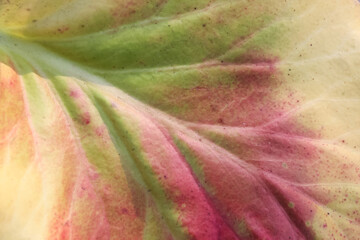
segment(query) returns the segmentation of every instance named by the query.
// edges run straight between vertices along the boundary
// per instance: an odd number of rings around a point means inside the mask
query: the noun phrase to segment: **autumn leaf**
[[[257,0],[96,0],[0,0],[0,240],[151,240],[190,239],[207,240],[258,239],[360,239],[360,27],[360,6],[356,0],[261,1]]]

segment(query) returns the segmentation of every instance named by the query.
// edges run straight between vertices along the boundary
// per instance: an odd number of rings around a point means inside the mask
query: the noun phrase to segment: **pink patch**
[[[74,98],[76,98],[80,97],[80,92],[76,90],[71,90],[70,92],[70,96]]]
[[[99,126],[101,127],[97,127],[95,130],[95,134],[100,137],[103,136],[103,135],[105,131],[105,126]]]
[[[233,229],[237,229],[241,221],[244,229],[235,233],[241,238],[268,239],[288,239],[289,236],[293,239],[301,239],[301,234],[288,218],[288,216],[279,205],[278,201],[263,183],[256,170],[249,165],[230,155],[220,148],[204,141],[200,142],[185,135],[178,132],[179,137],[190,147],[197,160],[197,164],[201,165],[203,173],[205,177],[203,185],[204,189],[209,189],[208,196],[224,221]]]
[[[207,240],[218,239],[220,229],[224,232],[228,232],[232,230],[226,230],[225,225],[211,206],[204,193],[194,178],[188,165],[175,149],[170,137],[164,129],[161,130],[149,121],[143,121],[142,143],[143,148],[151,167],[158,179],[158,180],[168,197],[175,204],[176,210],[179,214],[178,220],[175,224],[187,229],[191,239]],[[232,234],[228,233],[229,237]]]
[[[256,61],[243,64],[233,63],[205,63],[200,69],[214,68],[227,75],[231,75],[233,79],[232,82],[219,82],[210,84],[204,79],[204,81],[199,81],[199,85],[190,89],[182,88],[172,88],[169,94],[170,99],[164,99],[174,106],[181,108],[185,106],[189,110],[171,113],[182,119],[193,122],[233,126],[252,127],[261,125],[283,116],[283,113],[295,107],[299,102],[299,98],[289,89],[285,89],[285,85],[282,79],[281,73],[275,69],[276,60],[264,58]],[[280,101],[276,99],[277,91],[285,92],[288,91],[287,99]],[[164,101],[154,105],[164,106]]]
[[[90,124],[91,120],[91,117],[89,112],[85,112],[82,116],[81,118],[81,122],[86,125]]]

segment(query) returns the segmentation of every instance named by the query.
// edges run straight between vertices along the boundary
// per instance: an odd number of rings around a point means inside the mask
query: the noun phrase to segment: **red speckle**
[[[325,224],[324,223],[323,228],[327,228],[327,224]]]
[[[81,122],[86,125],[90,124],[91,120],[91,117],[89,112],[87,112],[83,114],[81,118]]]
[[[105,127],[104,126],[100,126],[95,129],[95,134],[100,137],[103,136],[103,135],[105,131]]]
[[[80,96],[80,92],[76,90],[71,90],[70,92],[70,96],[74,98],[78,98]]]
[[[122,208],[121,211],[122,214],[124,214],[128,215],[129,213],[128,209],[126,208]]]

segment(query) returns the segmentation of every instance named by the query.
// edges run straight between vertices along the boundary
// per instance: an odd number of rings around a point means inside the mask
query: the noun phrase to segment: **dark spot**
[[[57,31],[61,33],[61,34],[69,30],[69,27],[61,27],[63,28],[58,28]]]
[[[127,208],[122,208],[121,211],[122,214],[129,214],[129,212]]]

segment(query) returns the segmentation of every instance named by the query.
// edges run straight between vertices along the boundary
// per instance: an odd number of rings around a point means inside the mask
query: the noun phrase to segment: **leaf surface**
[[[359,239],[360,233],[360,161],[360,69],[360,5],[352,0],[315,1],[205,0],[190,1],[162,0],[101,0],[95,1],[73,0],[8,0],[0,3],[0,239],[12,240],[163,239]]]

